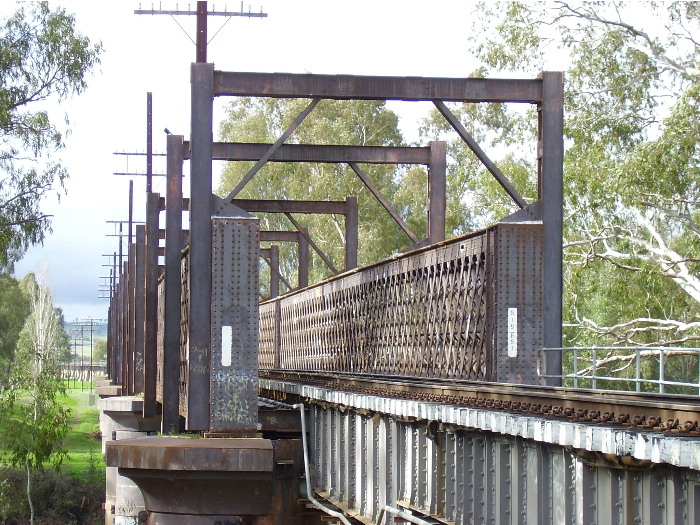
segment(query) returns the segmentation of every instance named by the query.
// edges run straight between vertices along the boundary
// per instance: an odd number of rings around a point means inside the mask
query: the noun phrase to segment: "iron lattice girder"
[[[346,163],[352,162],[374,164],[418,164],[429,165],[431,160],[431,147],[365,146],[295,144],[283,144],[271,156],[269,161],[274,162]],[[272,144],[254,143],[216,142],[212,146],[212,159],[230,161],[258,161],[269,149]],[[183,145],[184,153],[184,159],[189,159],[190,153],[190,143],[186,140]]]
[[[319,98],[336,99],[427,101],[438,100],[461,102],[505,102],[538,103],[543,101],[542,79],[439,78],[337,75],[233,72],[214,71],[213,96],[244,96],[292,98]]]

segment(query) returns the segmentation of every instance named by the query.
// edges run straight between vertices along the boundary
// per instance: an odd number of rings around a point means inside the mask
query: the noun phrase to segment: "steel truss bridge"
[[[700,523],[700,440],[697,396],[644,395],[561,387],[562,355],[542,349],[561,347],[563,94],[563,74],[546,72],[535,79],[463,79],[238,73],[217,71],[201,54],[192,66],[191,137],[168,135],[166,196],[148,192],[145,224],[139,225],[111,297],[108,365],[109,385],[101,386],[108,470],[107,519],[115,523],[181,524],[362,523],[532,524]],[[487,229],[445,240],[446,148],[443,142],[409,148],[291,144],[284,143],[321,99],[430,100],[508,194],[518,210]],[[238,194],[266,162],[347,163],[406,233],[409,245],[403,253],[363,268],[357,268],[359,214],[356,196],[333,202],[240,200]],[[529,203],[483,151],[445,103],[530,103],[538,110],[538,195]],[[309,104],[275,144],[213,143],[213,99],[224,96],[253,96],[309,99]],[[426,239],[417,238],[367,177],[360,164],[420,164],[428,167]],[[345,257],[330,279],[314,284],[308,283],[308,259],[314,236],[292,214],[331,213],[345,218]],[[212,160],[257,162],[225,199],[212,195]],[[261,249],[260,242],[295,242],[298,247],[298,280],[295,287],[280,273],[275,245]],[[255,213],[286,213],[295,228],[285,232],[261,232]],[[270,264],[270,296],[260,302],[260,256]],[[183,198],[183,163],[190,163],[189,198]],[[280,280],[294,289],[280,297]],[[189,229],[181,227],[184,210],[189,211]],[[153,429],[162,437],[144,435]]]

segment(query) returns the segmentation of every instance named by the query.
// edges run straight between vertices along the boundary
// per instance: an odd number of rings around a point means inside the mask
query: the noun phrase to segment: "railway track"
[[[591,424],[667,433],[696,437],[700,437],[700,396],[576,389],[554,387],[477,382],[456,380],[358,375],[346,373],[325,373],[289,370],[281,371],[260,370],[260,376],[264,378],[316,386],[328,389],[373,395],[502,411]]]

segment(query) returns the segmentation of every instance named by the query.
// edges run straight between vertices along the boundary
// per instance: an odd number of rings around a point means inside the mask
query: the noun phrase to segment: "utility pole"
[[[193,15],[197,17],[196,52],[196,63],[207,63],[207,45],[209,42],[207,35],[207,20],[209,16],[236,17],[263,18],[268,17],[267,13],[262,12],[256,13],[252,12],[249,7],[249,11],[244,13],[242,1],[240,11],[208,11],[207,1],[198,1],[196,11],[186,10],[140,9],[134,11],[134,14],[141,15],[168,15],[172,16],[181,15]],[[212,39],[216,36],[217,32]]]

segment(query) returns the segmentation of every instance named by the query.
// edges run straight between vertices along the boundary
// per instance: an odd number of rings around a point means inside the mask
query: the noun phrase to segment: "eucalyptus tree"
[[[30,522],[34,524],[34,507],[32,497],[32,474],[50,461],[58,469],[66,455],[62,443],[69,428],[70,410],[61,403],[59,396],[66,391],[61,378],[61,361],[67,349],[67,338],[61,321],[62,315],[54,306],[51,291],[43,280],[37,280],[33,274],[29,274],[21,281],[21,286],[29,298],[30,312],[24,323],[10,370],[8,384],[0,396],[0,434],[6,461],[10,464],[24,469],[27,477],[26,495],[30,510]]]
[[[406,236],[347,164],[285,163],[268,162],[243,189],[236,198],[307,200],[343,200],[347,197],[357,196],[359,200],[359,265],[367,264],[388,256],[411,243]],[[397,146],[403,143],[396,114],[387,108],[384,102],[370,101],[344,101],[322,100],[289,139],[287,143],[377,146]],[[227,141],[273,143],[309,102],[301,99],[241,98],[230,103],[220,130],[221,139]],[[424,201],[416,202],[412,193],[404,190],[406,183],[410,178],[424,178],[424,170],[414,170],[388,165],[362,165],[362,169],[403,218],[417,228],[417,235],[425,236],[425,221],[415,218],[425,216]],[[308,215],[293,217],[300,225],[309,229],[309,235],[337,269],[343,269],[343,249],[345,238],[343,218],[338,216]],[[224,169],[218,193],[224,197],[236,186],[253,163],[249,162],[232,162]],[[283,214],[266,214],[261,216],[261,230],[295,230],[296,226]],[[282,251],[281,262],[282,272],[292,283],[295,278],[296,258],[294,250]],[[312,254],[311,281],[318,280],[332,273],[320,257]]]
[[[585,344],[696,344],[700,336],[700,212],[697,186],[700,180],[700,38],[700,4],[693,2],[504,2],[478,5],[470,30],[475,56],[482,62],[475,76],[535,76],[540,70],[565,69],[565,306],[567,343]],[[534,194],[535,183],[534,149],[516,148],[516,143],[536,144],[534,111],[495,106],[490,109],[464,106],[456,109],[466,126],[502,157],[499,165],[514,178],[515,185],[523,195]],[[462,220],[481,223],[510,211],[488,188],[477,184],[484,170],[475,175],[465,172],[461,179],[470,197],[465,203],[470,210]],[[444,131],[433,118],[426,123],[424,134],[430,138]],[[449,146],[453,159],[471,155],[456,141]]]
[[[16,13],[0,22],[0,265],[6,265],[12,252],[23,252],[28,246],[42,241],[50,226],[50,217],[41,211],[41,200],[46,194],[61,190],[68,175],[67,169],[54,157],[62,147],[68,121],[64,116],[66,126],[55,123],[62,117],[49,114],[44,103],[51,100],[61,102],[87,89],[86,77],[99,62],[101,44],[95,44],[76,30],[74,17],[62,8],[50,9],[47,2],[18,2]]]

